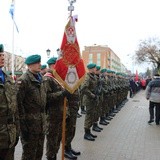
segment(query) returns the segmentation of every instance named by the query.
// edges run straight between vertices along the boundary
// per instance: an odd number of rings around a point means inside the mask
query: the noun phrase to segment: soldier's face
[[[28,66],[29,70],[34,73],[39,73],[41,70],[41,62],[36,62],[38,63],[31,64]]]
[[[1,52],[0,55],[0,68],[4,67],[4,63],[5,61],[4,56],[4,52]]]
[[[100,70],[96,70],[95,72],[96,74],[100,74]]]

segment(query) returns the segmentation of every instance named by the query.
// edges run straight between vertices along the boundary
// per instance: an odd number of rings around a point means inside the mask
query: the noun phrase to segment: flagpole
[[[13,20],[13,24],[12,37],[12,77],[14,81],[14,22]],[[14,18],[14,17],[13,16],[13,18]]]
[[[14,18],[14,12],[15,8],[14,8],[13,7],[12,17],[13,21],[11,22],[13,22],[12,35],[12,67],[11,65],[12,74],[13,82],[14,80],[14,58],[15,60],[14,53],[14,45],[15,41],[13,40],[15,40],[14,33],[14,25],[15,27]],[[15,7],[15,1],[16,0],[12,0],[12,5]]]
[[[64,101],[64,106],[63,115],[62,130],[62,160],[64,160],[65,145],[65,138],[66,124],[66,106],[67,100],[65,96]],[[73,3],[77,2],[75,1],[77,0],[68,0],[70,5],[69,7],[68,5],[68,11],[70,11],[70,16],[72,16],[72,11],[74,11],[74,8]]]

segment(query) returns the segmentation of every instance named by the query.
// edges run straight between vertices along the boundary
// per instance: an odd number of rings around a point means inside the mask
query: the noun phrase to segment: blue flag
[[[9,13],[10,13],[12,19],[18,33],[19,33],[18,27],[14,19],[14,14],[15,8],[14,1],[12,1],[12,3],[10,7]]]

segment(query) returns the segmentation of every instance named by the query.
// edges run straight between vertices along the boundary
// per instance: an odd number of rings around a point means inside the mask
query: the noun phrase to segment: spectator
[[[154,122],[154,106],[155,108],[155,117],[156,115],[155,119],[156,125],[159,125],[160,117],[160,75],[158,74],[157,74],[153,77],[155,78],[151,81],[149,83],[146,89],[146,99],[150,101],[149,103],[149,107],[150,119],[148,122],[149,124],[153,122]]]
[[[143,77],[141,80],[141,86],[144,91],[146,88],[146,81]]]

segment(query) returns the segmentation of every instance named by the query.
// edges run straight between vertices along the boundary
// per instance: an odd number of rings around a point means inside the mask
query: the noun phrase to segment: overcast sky
[[[131,55],[133,55],[141,39],[145,39],[149,37],[160,37],[160,8],[159,10],[160,0],[78,0],[74,5],[75,9],[73,15],[78,14],[78,21],[76,24],[76,30],[81,52],[85,46],[96,44],[99,45],[108,45],[120,58],[125,65],[130,69],[132,69]],[[27,56],[33,54],[42,54],[42,63],[47,62],[46,49],[50,49],[52,54],[56,54],[56,49],[60,47],[64,31],[64,28],[67,22],[69,13],[68,8],[69,4],[68,0],[15,0],[15,20],[19,29],[19,33],[17,33],[15,29],[14,40],[15,52],[18,52],[24,56]],[[6,49],[11,50],[13,37],[13,27],[11,18],[9,14],[9,11],[11,0],[0,0],[0,43],[6,44]],[[141,66],[137,69],[144,68],[144,66]]]

